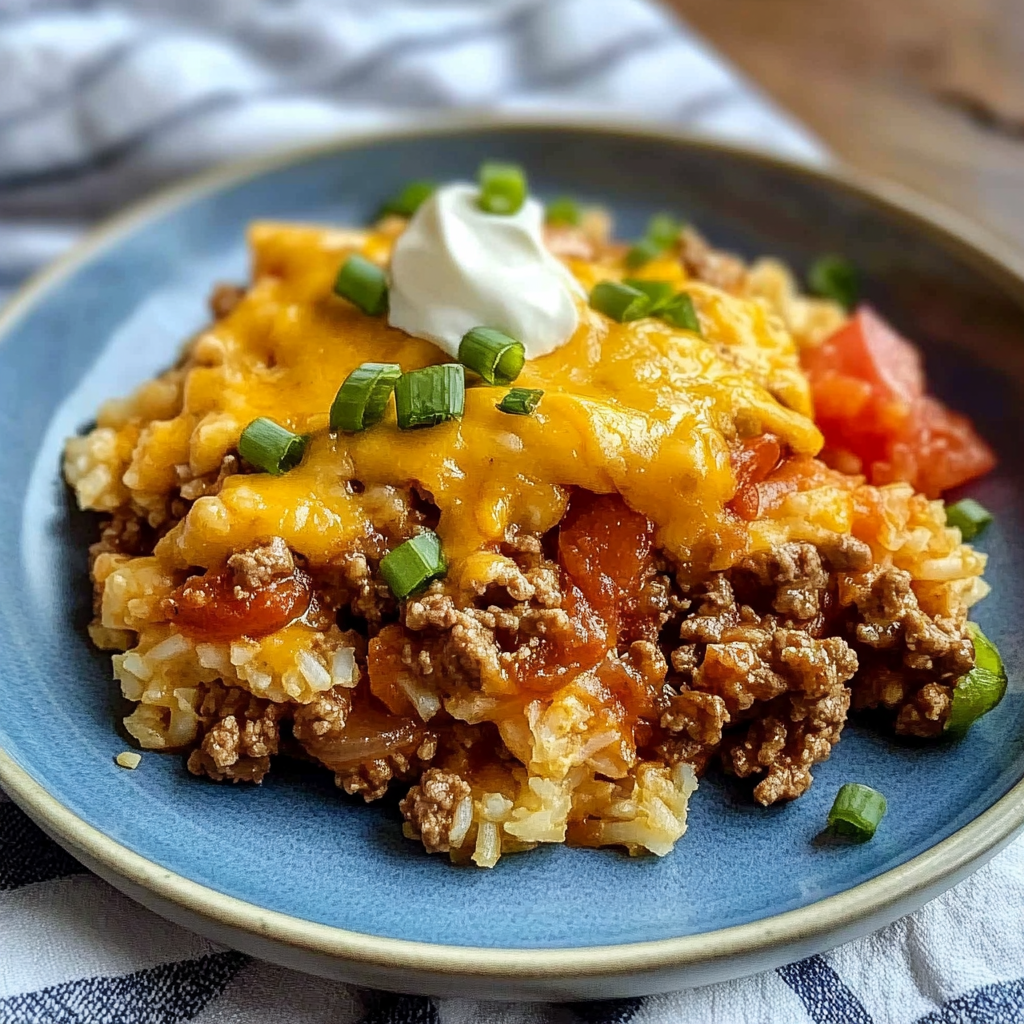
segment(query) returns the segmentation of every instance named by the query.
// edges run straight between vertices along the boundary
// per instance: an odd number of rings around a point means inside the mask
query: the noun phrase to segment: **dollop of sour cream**
[[[479,188],[457,182],[440,188],[420,206],[393,247],[390,269],[389,324],[412,335],[429,340],[455,358],[463,335],[474,327],[491,327],[522,342],[528,359],[551,353],[570,339],[580,321],[574,297],[586,294],[569,269],[547,250],[543,241],[544,209],[538,201],[529,197],[514,215],[487,214],[478,207]]]

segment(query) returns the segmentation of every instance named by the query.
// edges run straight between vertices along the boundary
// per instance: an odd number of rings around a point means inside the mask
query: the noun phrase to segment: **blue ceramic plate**
[[[39,823],[102,875],[166,915],[260,955],[333,976],[420,991],[517,996],[624,995],[735,975],[832,945],[913,908],[992,854],[1024,822],[1024,703],[1020,691],[1024,508],[1024,283],[994,245],[914,202],[753,154],[663,133],[494,121],[370,136],[238,169],[187,185],[120,218],[17,298],[0,323],[0,782]],[[254,217],[360,224],[407,179],[467,177],[487,156],[522,162],[541,197],[568,193],[612,207],[623,235],[637,234],[652,211],[673,208],[719,243],[747,255],[777,253],[801,271],[820,252],[843,252],[864,270],[868,299],[923,346],[934,387],[947,402],[969,413],[1001,455],[1000,469],[971,491],[997,515],[984,539],[993,590],[977,617],[1005,654],[1012,678],[1007,699],[959,744],[910,745],[851,724],[805,798],[766,810],[752,805],[735,784],[711,772],[691,802],[689,832],[664,859],[553,847],[503,860],[494,871],[457,869],[403,838],[394,801],[366,806],[337,792],[326,772],[283,763],[261,788],[203,785],[187,775],[180,757],[149,754],[133,774],[118,769],[120,701],[106,655],[91,648],[83,629],[91,614],[86,549],[95,535],[95,520],[74,510],[58,473],[64,438],[87,425],[102,399],[125,392],[174,360],[180,342],[203,324],[211,283],[246,278],[245,226]],[[855,779],[885,791],[890,812],[873,842],[857,848],[813,844],[840,783]]]

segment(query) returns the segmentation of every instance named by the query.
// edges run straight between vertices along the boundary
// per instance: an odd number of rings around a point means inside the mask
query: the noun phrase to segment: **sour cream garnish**
[[[515,215],[488,214],[478,207],[479,188],[457,182],[439,189],[423,202],[394,246],[390,265],[389,324],[412,335],[431,341],[455,358],[464,333],[477,326],[495,328],[522,342],[527,359],[550,353],[568,341],[579,323],[574,296],[585,297],[585,292],[567,268],[544,247],[542,232],[545,211],[538,201],[529,197]]]

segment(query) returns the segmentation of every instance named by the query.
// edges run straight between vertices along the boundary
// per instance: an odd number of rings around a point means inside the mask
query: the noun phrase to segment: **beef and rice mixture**
[[[218,288],[212,302],[216,322],[193,342],[180,364],[124,402],[110,403],[93,432],[69,442],[65,472],[83,507],[104,513],[100,539],[91,550],[96,609],[91,638],[110,651],[125,696],[138,704],[125,725],[144,748],[183,751],[190,772],[220,782],[262,782],[280,754],[307,758],[328,769],[344,792],[371,801],[398,790],[406,832],[430,851],[492,867],[501,855],[550,841],[666,854],[685,829],[687,800],[704,771],[719,770],[749,781],[754,801],[767,805],[801,796],[838,741],[851,710],[876,709],[896,734],[934,738],[944,730],[954,685],[974,664],[966,609],[984,594],[983,559],[946,526],[943,506],[898,481],[879,486],[829,467],[770,431],[726,437],[733,486],[715,527],[687,549],[664,543],[661,527],[617,494],[564,484],[554,514],[516,517],[496,539],[454,561],[447,577],[398,602],[379,572],[381,558],[403,540],[444,523],[439,498],[421,479],[366,480],[339,449],[337,487],[367,511],[372,527],[328,552],[304,541],[294,508],[242,517],[239,508],[266,509],[279,497],[252,489],[261,475],[237,453],[238,426],[222,410],[178,431],[182,409],[206,368],[225,365],[231,337],[222,331],[261,288],[259,255],[254,289]],[[798,296],[785,270],[770,261],[747,267],[687,232],[680,245],[681,273],[727,300],[760,305],[802,346],[828,335],[845,319],[837,307]],[[608,263],[622,252],[595,232],[562,230],[550,242],[565,258]],[[177,452],[159,473],[137,457],[157,437]],[[211,459],[195,439],[222,432]],[[284,253],[270,273],[287,278]],[[259,374],[276,370],[264,352]]]

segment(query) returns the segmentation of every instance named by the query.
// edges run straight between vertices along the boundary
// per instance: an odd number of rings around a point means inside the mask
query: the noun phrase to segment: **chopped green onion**
[[[544,392],[538,389],[512,388],[496,406],[498,410],[508,414],[523,415],[530,415],[535,411]]]
[[[279,475],[293,468],[301,462],[308,439],[292,432],[266,417],[260,417],[251,422],[242,432],[238,445],[239,452],[246,461],[264,471],[275,475]]]
[[[475,327],[465,334],[460,343],[458,354],[460,362],[480,375],[489,384],[508,385],[517,378],[525,363],[525,349],[522,343],[495,329],[484,327]]]
[[[959,528],[963,541],[970,541],[985,530],[993,520],[992,514],[977,501],[970,498],[966,498],[946,507],[946,521],[948,526]]]
[[[431,581],[444,576],[447,570],[447,564],[438,535],[426,530],[391,550],[380,562],[380,573],[396,598],[402,600],[426,587]]]
[[[570,197],[561,197],[554,200],[546,206],[545,219],[547,224],[552,225],[579,226],[581,218],[581,211],[578,203]]]
[[[677,242],[682,230],[682,225],[677,219],[666,213],[660,213],[650,218],[644,237],[633,245],[626,255],[626,266],[633,270],[654,259]]]
[[[501,215],[512,215],[519,211],[525,201],[527,193],[526,175],[518,165],[493,162],[486,162],[480,166],[479,174],[480,194],[479,207],[486,212]]]
[[[809,269],[807,277],[808,286],[813,293],[821,297],[834,300],[848,310],[856,304],[859,292],[859,276],[855,267],[847,260],[837,255],[826,255],[816,260]]]
[[[658,317],[673,326],[701,334],[700,322],[690,295],[684,292],[680,292],[657,313]]]
[[[968,622],[967,626],[972,638],[975,654],[975,667],[958,680],[954,689],[950,712],[944,730],[952,736],[963,736],[976,720],[994,708],[1001,700],[1007,688],[1007,675],[1000,655],[996,647],[983,633],[976,623]]]
[[[403,374],[396,383],[395,394],[398,424],[401,429],[411,429],[436,425],[447,420],[461,417],[464,409],[464,368],[459,362],[429,366]]]
[[[1004,674],[1004,668],[1001,656],[995,646],[984,634],[976,622],[971,621],[966,624],[975,649],[975,666],[996,674]]]
[[[644,293],[651,301],[651,314],[656,314],[672,300],[676,293],[673,285],[666,281],[650,280],[634,278],[624,278],[623,283]]]
[[[885,797],[879,792],[870,787],[857,783],[847,783],[841,787],[829,812],[827,833],[863,842],[872,838],[887,809]]]
[[[651,309],[651,299],[643,292],[621,282],[611,281],[602,281],[595,285],[589,296],[589,303],[592,308],[619,322],[627,322],[648,315]]]
[[[391,214],[407,218],[412,216],[423,202],[431,196],[436,189],[436,183],[429,181],[413,181],[408,184],[397,194],[383,204],[379,214]]]
[[[330,410],[330,428],[335,431],[358,432],[378,423],[382,419],[392,392],[402,372],[398,364],[367,362],[358,367],[349,374],[339,389]]]
[[[653,216],[649,222],[644,236],[659,245],[663,250],[669,248],[677,242],[682,231],[682,224],[672,215],[665,213],[660,213]]]
[[[388,287],[385,272],[380,267],[358,254],[354,254],[349,256],[341,268],[335,281],[334,290],[337,295],[350,301],[365,313],[375,316],[385,313],[388,305]]]
[[[637,242],[628,250],[625,261],[628,268],[634,270],[656,258],[664,251],[664,247],[653,241],[645,238]]]

